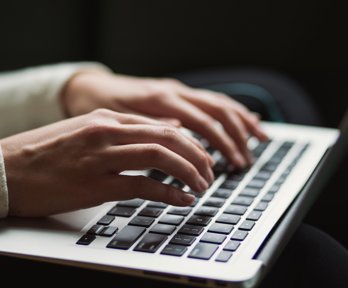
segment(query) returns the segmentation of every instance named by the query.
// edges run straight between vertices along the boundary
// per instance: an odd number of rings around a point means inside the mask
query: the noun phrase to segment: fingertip
[[[191,205],[194,201],[195,200],[195,196],[191,194],[189,194],[186,192],[182,193],[179,194],[181,194],[179,198],[182,203],[183,201],[183,204],[187,205]]]

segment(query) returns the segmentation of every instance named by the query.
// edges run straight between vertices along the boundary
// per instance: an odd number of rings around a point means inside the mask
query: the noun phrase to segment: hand
[[[190,205],[194,199],[192,195],[144,176],[132,176],[120,175],[122,171],[156,168],[188,184],[194,191],[203,192],[213,180],[212,166],[213,160],[195,139],[183,135],[180,130],[168,124],[144,117],[119,113],[104,109],[100,109],[87,114],[3,139],[1,143],[5,162],[9,197],[9,215],[22,216],[42,216],[91,207],[105,202],[136,198],[143,198],[179,206]]]
[[[68,84],[63,95],[63,102],[67,113],[73,116],[90,112],[97,108],[102,107],[121,112],[146,115],[152,117],[163,117],[174,123],[181,123],[186,127],[197,132],[207,139],[211,145],[220,150],[228,160],[241,169],[252,162],[251,156],[247,148],[247,138],[251,134],[262,140],[266,141],[267,137],[260,127],[258,117],[241,104],[223,94],[201,89],[193,89],[173,79],[158,79],[133,77],[103,73],[82,73],[76,75]],[[216,125],[217,120],[225,129],[219,129]]]

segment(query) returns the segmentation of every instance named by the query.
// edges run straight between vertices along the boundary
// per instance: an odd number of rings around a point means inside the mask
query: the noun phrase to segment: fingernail
[[[192,204],[195,199],[195,196],[187,193],[181,193],[182,195],[180,196],[180,200],[186,203],[186,204],[190,204],[188,205]]]
[[[202,192],[208,189],[209,186],[207,182],[203,177],[199,176],[198,180],[197,181],[198,186],[199,190],[200,191]]]

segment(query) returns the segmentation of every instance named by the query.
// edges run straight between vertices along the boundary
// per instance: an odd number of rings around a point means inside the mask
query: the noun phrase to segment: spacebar
[[[109,248],[123,249],[125,250],[130,248],[145,231],[146,230],[144,227],[130,226],[126,226],[113,238],[107,246]]]

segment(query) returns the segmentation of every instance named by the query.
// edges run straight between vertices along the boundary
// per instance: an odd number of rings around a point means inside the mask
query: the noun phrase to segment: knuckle
[[[165,138],[171,140],[169,141],[173,141],[177,139],[179,138],[177,137],[180,137],[179,133],[177,129],[173,127],[161,127],[162,133],[162,134]]]
[[[110,117],[113,113],[114,112],[110,110],[105,108],[98,108],[91,112],[91,113],[93,116],[102,117]]]
[[[92,137],[99,137],[106,134],[113,133],[117,130],[117,126],[113,125],[109,122],[102,119],[94,118],[87,121],[83,130],[85,134],[86,135]]]
[[[156,161],[161,159],[164,153],[163,149],[164,149],[160,144],[154,143],[152,143],[147,145],[147,153],[150,158]]]

